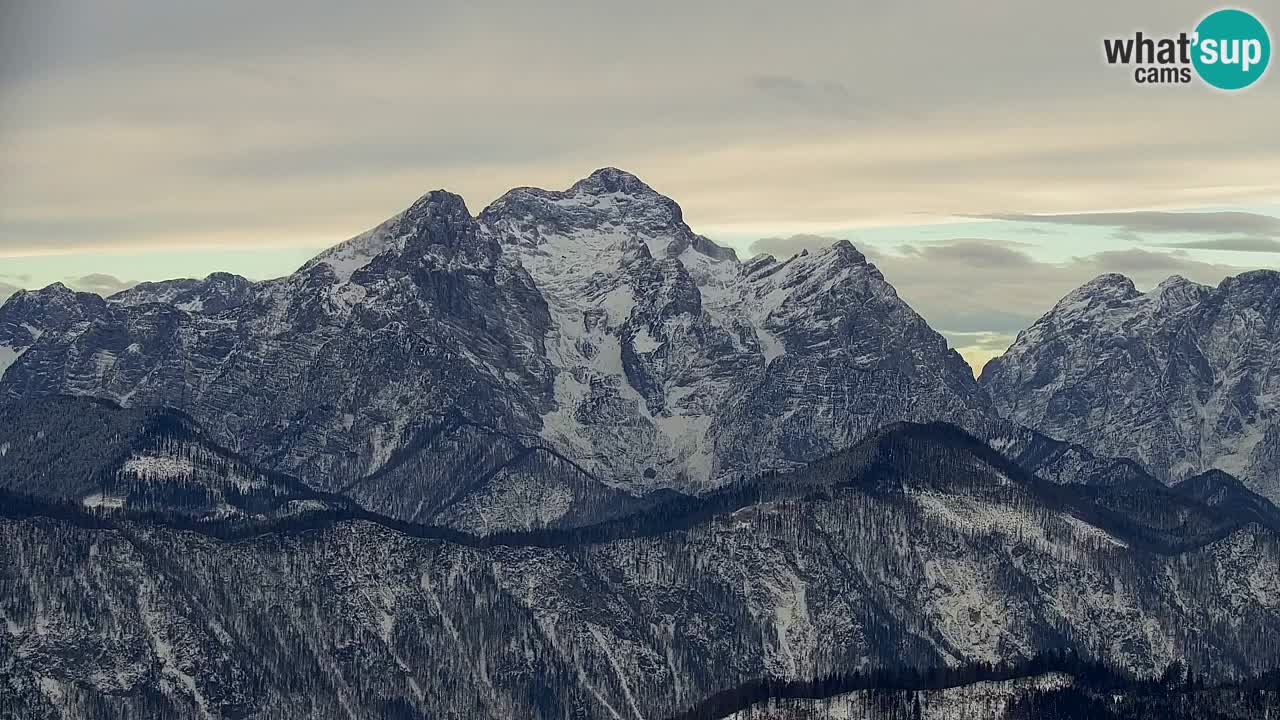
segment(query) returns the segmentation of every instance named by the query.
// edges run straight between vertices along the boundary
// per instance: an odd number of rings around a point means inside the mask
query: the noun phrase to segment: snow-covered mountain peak
[[[60,282],[55,282],[43,288],[32,290],[20,290],[8,298],[2,305],[13,308],[20,314],[27,311],[49,314],[65,317],[69,313],[79,316],[85,307],[96,307],[106,304],[101,297],[93,293],[75,291]]]
[[[501,252],[500,243],[485,231],[469,212],[462,198],[455,194],[439,190],[426,194],[406,210],[396,229],[396,234],[405,238],[405,257],[414,263],[422,256],[430,256],[440,265],[481,267],[487,269],[496,266]]]
[[[1121,274],[1109,273],[1093,279],[1069,293],[1031,327],[1021,333],[1006,355],[1017,356],[1022,349],[1055,337],[1066,339],[1077,333],[1106,330],[1111,333],[1120,333],[1131,327],[1165,323],[1168,317],[1184,312],[1202,301],[1213,292],[1213,288],[1193,282],[1177,275],[1170,276],[1146,293],[1139,291],[1131,279]]]
[[[1123,274],[1115,273],[1108,273],[1099,276],[1085,283],[1068,294],[1057,305],[1052,312],[1057,312],[1064,309],[1091,307],[1100,305],[1107,306],[1133,299],[1141,295],[1132,280]]]
[[[204,311],[215,312],[243,303],[250,295],[254,283],[245,277],[225,272],[214,272],[202,279],[180,279],[152,282],[144,282],[107,297],[108,301],[116,305],[135,306],[150,303],[170,304],[184,311]]]
[[[1156,291],[1163,293],[1189,287],[1208,287],[1197,283],[1177,274],[1173,274],[1166,278],[1156,285]]]
[[[462,196],[443,190],[433,190],[421,196],[404,212],[403,220],[418,228],[442,225],[447,226],[465,226],[474,221]]]
[[[1079,442],[1100,455],[1130,457],[1161,478],[1172,481],[1217,467],[1243,480],[1254,490],[1273,499],[1280,498],[1280,363],[1280,272],[1256,270],[1223,280],[1215,289],[1174,275],[1143,295],[1121,276],[1104,276],[1068,294],[1057,306],[1023,333],[1004,355],[987,363],[980,379],[999,409],[1011,419],[1056,438]]]
[[[1168,312],[1178,312],[1199,303],[1211,293],[1213,288],[1189,280],[1179,275],[1174,275],[1165,279],[1146,295],[1154,301],[1159,311]]]
[[[338,282],[346,283],[356,271],[366,267],[376,258],[386,255],[392,257],[404,255],[410,259],[432,256],[438,257],[439,264],[493,267],[500,252],[498,244],[484,233],[469,212],[462,196],[443,190],[433,190],[421,196],[406,209],[373,228],[319,254],[300,269],[300,274],[312,273],[318,264],[326,264]]]
[[[780,258],[770,253],[759,253],[741,262],[741,273],[746,277],[759,276],[763,274],[771,274],[795,263],[802,265],[813,263],[830,267],[849,267],[859,265],[865,265],[879,272],[856,247],[852,242],[846,239],[839,239],[828,246],[812,250],[804,248],[793,254]]]
[[[44,287],[36,290],[26,291],[33,294],[47,296],[63,295],[68,296],[73,295],[75,291],[72,290],[60,281],[56,281]]]
[[[847,239],[839,239],[829,247],[829,251],[834,253],[843,260],[852,264],[866,264],[866,257]]]
[[[677,257],[691,250],[714,260],[736,260],[736,254],[694,233],[684,221],[681,208],[674,200],[659,193],[632,174],[613,168],[604,168],[577,182],[564,192],[528,187],[515,188],[496,200],[480,214],[481,222],[497,231],[505,243],[536,249],[557,239],[583,245],[579,249],[558,247],[546,248],[548,254],[569,256],[583,251],[615,257],[637,242],[645,243],[654,257]]]
[[[1265,269],[1260,269],[1242,273],[1233,277],[1225,278],[1219,286],[1219,290],[1239,295],[1260,298],[1277,296],[1280,292],[1280,271]]]
[[[572,185],[568,192],[577,195],[596,195],[621,194],[635,197],[659,195],[652,188],[632,173],[612,167],[605,167],[597,170]]]
[[[79,293],[71,289],[61,282],[55,282],[42,288],[31,290],[20,290],[10,297],[8,302],[17,302],[51,304],[58,304],[73,303],[77,301],[79,295],[88,295],[88,293]]]

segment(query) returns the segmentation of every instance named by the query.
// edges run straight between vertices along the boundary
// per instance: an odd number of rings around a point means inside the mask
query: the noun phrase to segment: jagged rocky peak
[[[154,303],[172,304],[182,310],[215,312],[239,305],[249,298],[254,282],[242,276],[224,272],[214,272],[202,279],[187,278],[153,282],[144,282],[109,296],[108,301],[114,304],[132,306]]]
[[[728,260],[737,262],[738,258],[736,252],[733,248],[718,245],[704,236],[699,235],[695,235],[690,243],[690,247],[702,254],[715,260]]]
[[[204,284],[211,288],[232,291],[238,290],[252,284],[252,280],[236,274],[225,272],[213,272],[204,278]]]
[[[383,256],[390,258],[402,256],[415,262],[429,255],[448,265],[476,265],[492,268],[501,252],[499,244],[485,232],[470,213],[462,196],[445,190],[433,190],[421,196],[406,209],[373,228],[323,252],[301,267],[300,273],[316,272],[321,264],[327,266],[338,281],[346,281],[356,271],[366,267],[376,258]]]
[[[846,239],[839,239],[830,246],[830,250],[834,253],[842,260],[851,264],[867,264],[866,257],[859,251],[855,247],[852,242]]]
[[[499,242],[481,231],[481,226],[471,215],[462,197],[444,190],[437,190],[426,194],[412,205],[401,217],[397,231],[406,241],[405,254],[416,257],[425,254],[450,256],[460,255],[473,264],[477,262],[491,267],[501,253]]]
[[[0,305],[0,381],[31,347],[46,335],[55,337],[64,332],[78,329],[83,333],[91,320],[99,316],[106,307],[106,301],[94,293],[76,292],[58,281],[39,290],[20,290]],[[0,398],[3,398],[3,388],[0,388]]]
[[[1123,274],[1115,273],[1106,273],[1087,282],[1066,295],[1050,313],[1069,308],[1079,308],[1105,306],[1112,306],[1141,296],[1132,280]]]
[[[1250,488],[1274,500],[1280,498],[1280,483],[1275,472],[1280,452],[1280,274],[1274,271],[1251,271],[1222,281],[1215,289],[1174,275],[1144,294],[1121,276],[1103,276],[1077,289],[1022,334],[1005,354],[987,364],[980,379],[999,410],[1011,419],[1055,438],[1079,443],[1099,455],[1131,458],[1168,483],[1215,468],[1241,478]]]
[[[105,304],[104,299],[94,293],[74,291],[59,281],[36,290],[20,290],[11,296],[0,307],[5,311],[0,316],[0,325],[8,319],[16,323],[29,316],[33,321],[39,318],[38,326],[51,322],[57,324],[78,320]]]
[[[1189,310],[1204,300],[1213,292],[1213,288],[1193,282],[1179,275],[1170,276],[1146,293],[1139,291],[1131,279],[1119,273],[1107,273],[1090,280],[1067,294],[1029,328],[1020,333],[1017,340],[1005,354],[984,368],[984,373],[996,373],[1012,358],[1033,350],[1049,340],[1067,342],[1080,333],[1101,333],[1093,341],[1121,342],[1124,336],[1122,329],[1125,325],[1162,323],[1164,318]]]
[[[1204,299],[1213,288],[1192,281],[1180,275],[1171,275],[1146,293],[1139,291],[1132,280],[1123,274],[1109,273],[1095,278],[1076,289],[1063,298],[1050,314],[1063,309],[1082,307],[1106,311],[1127,307],[1136,308],[1150,304],[1149,310],[1176,310],[1196,303]]]
[[[1280,307],[1280,272],[1267,269],[1262,269],[1242,273],[1232,277],[1225,278],[1219,286],[1219,290],[1237,297],[1244,301],[1259,302],[1265,303],[1271,301],[1271,307]]]
[[[34,332],[49,318],[25,312],[0,339],[10,369],[0,379],[0,391],[16,398],[57,393],[101,395],[130,405],[152,403],[179,407],[205,424],[218,442],[328,487],[351,477],[376,473],[400,457],[434,417],[458,415],[546,446],[607,484],[630,489],[704,488],[764,470],[788,468],[847,446],[888,421],[945,419],[973,429],[988,407],[970,371],[849,241],[786,259],[759,258],[743,265],[733,252],[690,230],[677,204],[631,174],[607,167],[559,191],[517,187],[473,218],[460,196],[432,191],[377,226],[322,253],[288,277],[249,284],[230,276],[154,284],[104,303],[88,334],[66,321],[37,344]],[[389,503],[396,508],[413,507],[437,492],[433,480],[416,478]],[[444,452],[444,463],[467,463],[477,449],[465,441]]]
[[[714,260],[736,260],[736,254],[693,232],[684,221],[681,208],[674,200],[658,192],[631,173],[610,167],[597,170],[561,192],[529,187],[515,188],[496,200],[480,214],[481,222],[495,229],[506,243],[529,248],[552,244],[555,236],[572,237],[590,246],[594,252],[610,248],[625,248],[643,241],[655,257],[676,257],[690,249]]]
[[[410,227],[426,232],[436,229],[466,229],[474,223],[462,196],[443,190],[433,190],[423,195],[410,206],[401,217],[401,222]]]
[[[601,195],[618,193],[633,196],[657,196],[656,192],[649,186],[632,173],[612,167],[605,167],[592,172],[589,176],[578,181],[570,188],[569,192],[575,194],[584,194]]]
[[[91,295],[91,293],[78,293],[61,282],[54,282],[40,289],[28,290],[19,290],[10,297],[9,302],[46,303],[62,303],[75,302],[80,294]]]
[[[751,257],[743,263],[742,272],[744,276],[749,276],[763,272],[767,273],[776,271],[780,264],[776,257],[768,253],[760,253]]]
[[[859,265],[865,265],[869,268],[878,270],[849,239],[839,238],[828,246],[812,250],[805,248],[781,258],[767,252],[759,253],[742,262],[742,272],[744,276],[755,276],[761,273],[769,274],[789,265],[794,262],[805,263],[812,263],[825,261],[838,267],[849,267]]]
[[[1203,288],[1208,289],[1208,286],[1196,283],[1178,274],[1174,274],[1161,281],[1156,287],[1156,292],[1163,294],[1166,293]]]
[[[1192,306],[1202,301],[1213,291],[1212,287],[1197,283],[1178,275],[1172,275],[1160,283],[1151,291],[1147,294],[1155,301],[1159,309],[1167,311],[1178,311]]]

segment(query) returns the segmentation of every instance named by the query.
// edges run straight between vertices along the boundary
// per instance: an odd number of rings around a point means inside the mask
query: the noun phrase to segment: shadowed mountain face
[[[1126,277],[1105,275],[1072,292],[1022,334],[1007,353],[985,367],[980,381],[1002,415],[1050,436],[1080,444],[1098,455],[1130,458],[1169,483],[1213,469],[1227,471],[1272,500],[1280,499],[1280,272],[1256,271],[1229,278],[1213,289],[1174,276],[1144,295]]]
[[[638,494],[660,488],[694,492],[766,470],[796,466],[850,445],[887,422],[945,420],[974,429],[988,412],[988,402],[957,353],[900,299],[874,266],[848,243],[782,260],[763,255],[744,263],[685,226],[678,205],[627,173],[605,168],[562,192],[513,189],[474,219],[457,195],[429,192],[401,214],[317,257],[291,276],[256,284],[223,274],[139,286],[106,300],[57,286],[13,296],[0,310],[0,396],[11,402],[55,394],[89,395],[132,407],[169,406],[194,417],[216,442],[264,466],[296,475],[324,491],[354,486],[365,502],[413,521],[427,519],[444,493],[435,475],[399,476],[390,492],[364,478],[394,476],[394,466],[447,416],[473,424],[462,434],[437,436],[430,456],[437,467],[504,467],[530,448],[541,461],[562,464],[564,475]]]

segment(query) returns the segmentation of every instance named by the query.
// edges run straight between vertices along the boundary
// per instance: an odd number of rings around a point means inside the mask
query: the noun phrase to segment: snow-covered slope
[[[980,381],[1004,416],[1056,438],[1079,444],[1102,456],[1130,457],[1169,482],[1215,468],[1231,473],[1274,501],[1280,499],[1280,272],[1256,271],[1225,279],[1216,289],[1173,276],[1148,293],[1141,293],[1122,275],[1103,275],[1071,293],[1019,337],[1007,353],[986,366]]]
[[[678,205],[626,172],[604,168],[561,193],[523,187],[509,192],[482,212],[479,220],[517,254],[548,301],[551,317],[547,356],[556,370],[553,409],[542,417],[541,436],[597,473],[647,485],[700,489],[758,471],[792,466],[851,444],[887,421],[941,419],[972,427],[987,405],[958,356],[901,300],[876,269],[847,242],[781,261],[765,254],[742,264],[733,253],[690,231]]]

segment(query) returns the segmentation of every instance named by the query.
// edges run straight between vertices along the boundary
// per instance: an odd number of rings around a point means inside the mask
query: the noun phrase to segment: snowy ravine
[[[604,168],[563,192],[513,189],[474,218],[457,195],[433,190],[394,218],[321,254],[288,277],[256,283],[228,274],[139,285],[105,300],[58,285],[14,295],[0,309],[0,404],[61,393],[107,398],[132,407],[165,405],[190,413],[218,443],[266,467],[290,472],[321,490],[347,492],[371,508],[420,522],[452,512],[482,526],[488,513],[515,517],[500,495],[546,505],[526,519],[553,518],[582,492],[638,495],[660,489],[698,492],[763,470],[792,467],[848,446],[887,422],[943,420],[974,429],[990,414],[989,403],[958,354],[899,298],[877,269],[847,242],[783,260],[763,255],[746,261],[689,230],[677,204],[623,171]],[[490,482],[511,487],[477,507],[458,508],[449,488]],[[547,464],[557,480],[549,485],[537,476]]]
[[[765,254],[740,263],[734,252],[690,231],[678,205],[627,173],[605,168],[560,193],[527,188],[510,191],[482,212],[479,221],[518,255],[548,301],[552,323],[546,346],[556,372],[552,411],[543,416],[542,437],[601,475],[649,485],[699,490],[742,475],[798,464],[850,445],[879,426],[895,420],[942,420],[973,426],[987,406],[959,355],[900,299],[876,268],[845,240],[821,252],[779,260]]]
[[[1018,338],[1011,348],[984,368],[980,382],[1002,414],[1013,421],[1059,439],[1077,443],[1101,456],[1131,458],[1169,483],[1213,468],[1229,472],[1263,495],[1280,502],[1280,272],[1259,270],[1224,279],[1217,287],[1203,286],[1175,276],[1142,294],[1126,276],[1104,275],[1070,293]]]

